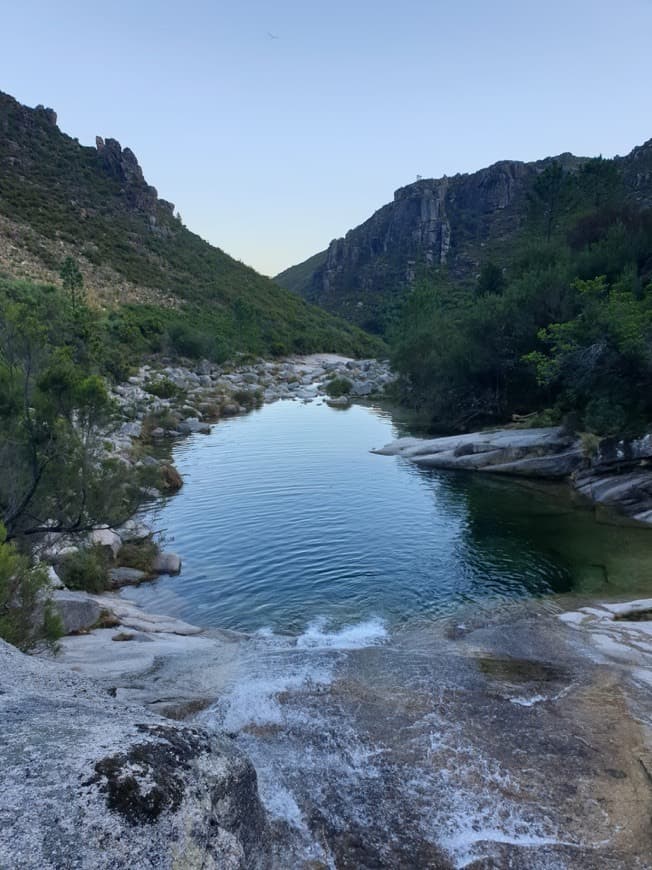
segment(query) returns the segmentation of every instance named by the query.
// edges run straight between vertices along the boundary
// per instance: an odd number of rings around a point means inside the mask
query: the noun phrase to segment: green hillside
[[[88,297],[125,329],[139,332],[149,350],[169,350],[187,355],[223,358],[237,352],[284,354],[289,352],[334,351],[362,356],[372,354],[378,345],[364,333],[312,306],[201,239],[182,224],[172,204],[158,198],[156,190],[146,183],[134,154],[114,140],[97,140],[97,147],[85,147],[59,130],[54,111],[40,107],[32,110],[0,92],[0,268],[6,275],[53,282],[66,256],[71,256],[79,263]]]

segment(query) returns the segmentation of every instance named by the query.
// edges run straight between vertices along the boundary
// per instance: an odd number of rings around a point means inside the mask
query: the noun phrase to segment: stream
[[[147,518],[183,560],[183,572],[125,592],[149,610],[173,615],[217,632],[227,630],[238,647],[222,691],[198,717],[205,726],[227,731],[256,765],[261,795],[272,821],[279,868],[585,868],[649,867],[649,787],[631,750],[641,738],[628,712],[637,694],[625,695],[612,671],[582,650],[556,615],[591,598],[652,596],[652,534],[646,529],[597,521],[593,512],[574,503],[566,489],[529,486],[483,476],[420,469],[404,460],[368,453],[407,432],[401,420],[383,407],[356,405],[342,411],[320,403],[278,402],[243,417],[220,422],[209,436],[196,436],[174,447],[174,461],[186,480],[181,493],[151,508]]]

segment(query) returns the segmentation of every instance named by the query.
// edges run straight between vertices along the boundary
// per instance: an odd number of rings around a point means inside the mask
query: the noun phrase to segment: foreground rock
[[[597,503],[617,509],[639,522],[652,524],[652,474],[649,467],[652,457],[652,437],[648,436],[634,441],[619,441],[603,439],[592,454],[587,451],[581,439],[568,433],[561,426],[531,429],[499,429],[430,439],[402,438],[372,452],[377,454],[401,456],[423,467],[467,470],[549,480],[568,480],[578,492]]]
[[[90,682],[58,664],[29,657],[0,641],[0,713],[4,727],[0,763],[2,774],[2,800],[0,804],[0,866],[17,870],[77,868],[81,870],[174,867],[252,870],[269,866],[268,826],[258,797],[256,775],[250,763],[234,749],[228,738],[215,737],[199,728],[181,726],[136,707],[117,702]]]

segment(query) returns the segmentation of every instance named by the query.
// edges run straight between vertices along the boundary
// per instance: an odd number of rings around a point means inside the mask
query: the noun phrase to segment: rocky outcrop
[[[552,160],[548,159],[532,163],[502,161],[478,172],[434,179],[421,179],[396,191],[392,202],[381,208],[368,220],[339,239],[332,241],[324,254],[312,259],[315,269],[309,273],[302,264],[285,271],[275,280],[300,292],[305,298],[372,330],[382,330],[382,310],[393,297],[401,294],[424,269],[446,266],[452,278],[464,278],[478,271],[484,247],[490,243],[513,236],[525,218],[527,195],[534,179]],[[582,159],[565,154],[555,158],[568,167],[578,164]],[[295,270],[301,275],[301,281],[297,284]]]
[[[112,138],[104,139],[97,135],[96,140],[96,146],[101,166],[106,175],[123,185],[123,192],[132,206],[148,213],[155,214],[158,207],[162,206],[172,215],[174,211],[174,205],[164,200],[159,200],[156,188],[146,183],[142,170],[135,155],[131,149],[122,147],[118,141]]]
[[[582,465],[583,459],[580,442],[558,426],[538,429],[503,429],[432,439],[402,438],[372,452],[384,455],[400,455],[424,467],[459,469],[554,479],[565,478]]]
[[[88,630],[99,621],[101,613],[101,608],[97,599],[83,592],[72,591],[65,589],[57,589],[52,594],[52,600],[55,608],[61,620],[62,630],[65,635]]]
[[[587,467],[574,476],[574,484],[580,493],[595,502],[610,507],[615,507],[627,515],[641,522],[652,523],[652,435],[648,434],[638,439],[626,439],[606,438],[600,441]]]
[[[3,739],[0,751],[3,791],[0,807],[0,865],[18,870],[76,868],[81,870],[198,867],[226,870],[258,870],[270,866],[267,824],[257,791],[256,773],[249,761],[236,751],[228,738],[212,735],[200,728],[177,725],[140,708],[117,702],[93,683],[56,664],[26,656],[0,641],[0,714],[3,724]]]

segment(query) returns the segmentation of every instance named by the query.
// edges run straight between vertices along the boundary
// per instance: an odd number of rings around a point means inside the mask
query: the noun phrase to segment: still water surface
[[[182,555],[184,572],[177,578],[166,578],[126,593],[151,609],[168,612],[200,625],[246,631],[264,629],[297,634],[318,619],[334,628],[371,617],[391,626],[416,618],[446,615],[463,604],[490,605],[499,600],[573,591],[610,594],[651,586],[652,535],[648,530],[599,524],[591,511],[574,508],[567,497],[484,476],[421,469],[401,458],[373,455],[369,451],[405,433],[385,409],[356,405],[344,411],[313,403],[278,402],[244,417],[222,421],[209,436],[196,436],[175,447],[174,461],[186,480],[182,491],[153,512],[154,525],[166,535],[165,547]]]

